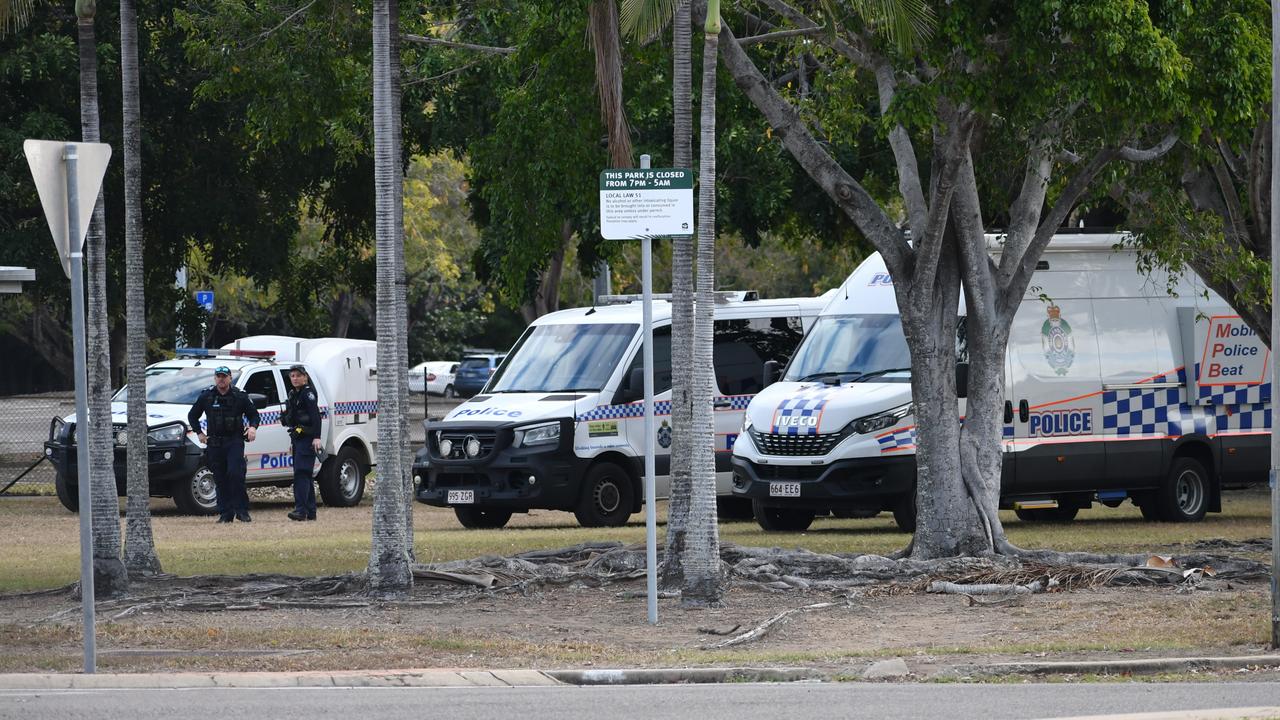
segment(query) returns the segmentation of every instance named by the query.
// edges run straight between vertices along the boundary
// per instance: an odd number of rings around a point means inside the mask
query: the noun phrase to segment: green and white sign
[[[689,235],[693,233],[693,174],[691,170],[676,168],[657,168],[653,169],[619,169],[601,171],[600,178],[601,233],[605,239],[617,240],[676,235]]]

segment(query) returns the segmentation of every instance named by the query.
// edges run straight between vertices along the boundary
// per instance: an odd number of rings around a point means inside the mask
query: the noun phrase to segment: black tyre
[[[917,515],[916,492],[914,485],[911,490],[897,499],[892,507],[892,511],[895,522],[900,531],[913,534],[916,528]]]
[[[512,511],[472,506],[455,506],[454,509],[456,517],[462,526],[469,529],[494,529],[504,527],[512,516]]]
[[[1148,499],[1138,505],[1144,520],[1150,522],[1157,522],[1163,520],[1158,507],[1154,499]]]
[[[748,498],[728,497],[717,497],[716,501],[718,521],[750,521],[753,517],[753,511],[751,502]]]
[[[1210,485],[1207,472],[1202,464],[1189,456],[1175,459],[1166,480],[1157,492],[1155,506],[1162,520],[1170,522],[1197,522],[1203,519],[1208,505],[1208,496]]]
[[[170,489],[177,509],[184,514],[195,515],[211,515],[217,512],[217,492],[215,479],[212,471],[204,466],[200,466],[190,478],[175,480]]]
[[[809,529],[815,517],[815,512],[811,510],[771,506],[767,506],[758,500],[752,500],[754,518],[762,529],[769,532],[799,532]]]
[[[319,476],[318,486],[323,503],[330,507],[353,507],[361,501],[365,488],[365,478],[367,470],[358,451],[354,448],[348,446],[342,448],[335,457],[327,460]]]
[[[457,397],[457,394],[452,385],[447,385],[442,393],[442,397],[451,399]]]
[[[634,501],[634,490],[630,477],[618,466],[609,462],[601,462],[589,468],[578,504],[574,511],[576,517],[582,527],[616,527],[624,525],[631,515]]]
[[[1048,523],[1063,523],[1073,521],[1080,509],[1076,507],[1058,507],[1056,508],[1015,509],[1015,515],[1021,520],[1025,522]]]
[[[65,508],[74,513],[78,513],[78,485],[74,482],[70,482],[66,476],[62,473],[58,472],[55,477],[55,487],[58,499]]]

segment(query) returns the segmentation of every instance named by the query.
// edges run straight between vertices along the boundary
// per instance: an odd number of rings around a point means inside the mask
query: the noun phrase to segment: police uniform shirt
[[[316,391],[310,383],[301,387],[291,389],[288,399],[287,413],[281,416],[281,422],[288,428],[289,436],[293,439],[318,439],[321,435],[321,420]]]
[[[212,437],[236,437],[243,434],[243,423],[241,418],[247,418],[249,426],[256,429],[260,422],[259,415],[247,393],[232,385],[225,395],[218,392],[216,384],[202,392],[188,414],[189,426],[198,430],[201,415],[207,415],[206,435]]]

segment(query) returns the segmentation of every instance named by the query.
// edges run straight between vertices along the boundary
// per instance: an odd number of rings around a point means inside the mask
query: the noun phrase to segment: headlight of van
[[[892,427],[905,417],[913,413],[913,406],[911,402],[883,412],[854,420],[851,424],[852,430],[856,433],[865,434]]]
[[[519,428],[514,431],[514,447],[528,447],[558,443],[560,438],[560,422],[555,422],[547,423]]]
[[[169,442],[181,440],[186,435],[185,426],[179,423],[167,425],[149,431],[147,436],[149,442]]]

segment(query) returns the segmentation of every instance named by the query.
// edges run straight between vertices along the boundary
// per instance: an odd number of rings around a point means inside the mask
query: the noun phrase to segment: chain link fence
[[[53,466],[45,460],[43,443],[47,440],[51,419],[72,414],[76,410],[73,391],[28,395],[0,396],[0,489],[14,482],[47,485],[51,493],[55,474]]]

